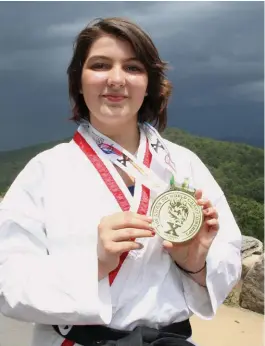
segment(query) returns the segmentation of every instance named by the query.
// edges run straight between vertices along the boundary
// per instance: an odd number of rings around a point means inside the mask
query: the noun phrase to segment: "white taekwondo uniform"
[[[164,140],[174,162],[179,180],[188,176],[193,187],[202,189],[204,195],[213,202],[218,211],[220,229],[213,242],[207,257],[207,287],[202,287],[176,267],[170,256],[162,247],[162,240],[157,234],[154,238],[140,239],[144,246],[142,250],[130,251],[111,285],[108,276],[98,283],[97,242],[97,227],[102,217],[120,211],[121,208],[98,172],[73,139],[69,143],[60,144],[35,156],[19,174],[6,194],[0,206],[0,312],[5,316],[19,320],[35,323],[32,346],[61,346],[64,339],[53,330],[52,325],[75,325],[102,324],[114,328],[131,330],[139,324],[156,328],[187,319],[194,313],[202,319],[211,319],[241,275],[241,234],[221,189],[204,164],[194,153],[183,147]],[[78,129],[88,142],[89,138],[82,124]],[[128,190],[127,199],[133,201],[135,197]],[[101,158],[110,171],[112,164]],[[123,182],[116,177],[119,185]]]

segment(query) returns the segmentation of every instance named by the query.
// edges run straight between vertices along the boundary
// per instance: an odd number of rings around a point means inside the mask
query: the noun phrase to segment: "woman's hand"
[[[118,266],[121,254],[133,250],[140,250],[143,245],[135,241],[136,238],[154,237],[155,233],[151,225],[151,221],[150,217],[131,212],[120,212],[109,216],[102,218],[98,228],[98,248],[99,280],[100,280],[106,276]]]
[[[184,269],[188,271],[196,272],[197,271],[204,267],[207,255],[211,245],[219,229],[218,214],[216,210],[212,205],[210,201],[206,199],[202,200],[202,191],[197,189],[195,196],[198,204],[202,206],[203,210],[204,218],[203,223],[200,230],[195,237],[188,241],[183,243],[172,243],[168,241],[164,241],[163,244],[164,248],[168,251],[174,261]]]

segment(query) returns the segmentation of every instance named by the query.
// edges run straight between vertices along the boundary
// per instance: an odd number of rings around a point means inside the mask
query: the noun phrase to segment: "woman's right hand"
[[[141,244],[133,240],[137,238],[153,237],[155,234],[154,230],[151,225],[152,220],[150,217],[131,212],[119,212],[102,218],[98,227],[98,249],[99,281],[106,276],[118,266],[121,254],[129,251],[143,248]]]

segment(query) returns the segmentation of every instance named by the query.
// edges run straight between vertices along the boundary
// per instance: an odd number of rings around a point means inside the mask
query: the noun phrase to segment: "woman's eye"
[[[128,66],[125,68],[131,72],[141,72],[142,70],[140,67],[133,65],[129,66]]]
[[[99,63],[94,63],[91,67],[92,70],[108,70],[112,68],[112,65],[106,63],[102,63],[98,62]],[[138,66],[134,65],[127,65],[129,66],[125,66],[124,69],[129,72],[135,73],[136,72],[141,72],[144,70]]]
[[[108,68],[108,65],[104,63],[96,63],[92,65],[92,69],[94,69],[99,70]]]

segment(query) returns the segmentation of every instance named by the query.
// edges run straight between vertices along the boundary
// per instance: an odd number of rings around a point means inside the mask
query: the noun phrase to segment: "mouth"
[[[103,95],[103,99],[104,98],[111,102],[120,102],[126,99],[128,97],[123,95],[105,94],[107,95]]]

